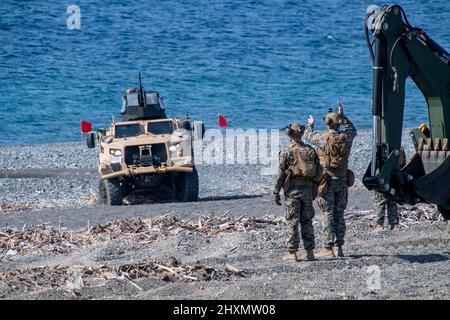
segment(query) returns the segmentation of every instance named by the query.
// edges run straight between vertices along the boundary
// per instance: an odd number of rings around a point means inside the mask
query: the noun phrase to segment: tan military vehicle
[[[157,91],[144,91],[141,84],[138,92],[133,88],[127,90],[123,98],[122,117],[120,122],[113,122],[108,129],[101,129],[88,135],[87,140],[88,147],[92,148],[97,145],[99,149],[99,161],[98,170],[100,175],[99,186],[99,195],[102,202],[108,205],[121,205],[124,197],[137,190],[147,192],[171,190],[178,201],[197,201],[199,190],[199,180],[197,171],[194,165],[193,142],[194,136],[202,138],[204,131],[203,123],[196,121],[192,126],[189,117],[181,120],[174,118],[167,118],[165,112],[162,100]]]

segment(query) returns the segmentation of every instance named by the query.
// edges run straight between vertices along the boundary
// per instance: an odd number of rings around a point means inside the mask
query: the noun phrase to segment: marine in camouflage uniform
[[[287,245],[288,253],[283,259],[285,261],[293,260],[298,261],[297,254],[300,245],[299,224],[301,227],[301,236],[306,253],[305,258],[308,260],[314,260],[314,253],[315,243],[314,230],[312,220],[315,214],[312,201],[315,197],[313,190],[313,182],[318,183],[322,175],[321,169],[317,155],[314,149],[301,141],[304,131],[304,126],[294,124],[289,127],[291,130],[285,130],[291,139],[291,143],[287,149],[280,151],[279,156],[279,166],[274,188],[274,200],[277,205],[281,205],[280,200],[280,192],[282,188],[284,189],[285,201],[285,217],[287,221],[288,235]],[[293,150],[295,147],[310,148],[313,158],[310,160],[315,161],[317,167],[317,171],[314,178],[292,177],[292,179],[288,177],[289,173],[288,169],[294,164],[294,155]]]
[[[391,200],[381,193],[375,191],[374,196],[374,207],[376,215],[376,222],[375,231],[383,230],[384,228],[385,214],[387,209],[388,222],[391,226],[391,229],[394,230],[399,223],[398,214],[398,207],[396,202]]]
[[[390,224],[390,229],[394,231],[398,230],[399,226],[398,206],[396,202],[390,199],[382,193],[376,192],[374,194],[374,208],[376,216],[376,223],[374,229],[375,233],[376,232],[384,230],[385,214],[387,210],[388,223]],[[406,164],[406,156],[403,147],[401,147],[400,150],[399,164],[400,168],[404,167]]]
[[[336,171],[328,166],[325,159],[327,139],[331,135],[339,135],[345,132],[348,152],[350,151],[353,141],[357,134],[357,130],[343,112],[343,107],[339,103],[339,113],[329,113],[324,119],[328,125],[328,130],[324,132],[318,133],[314,131],[314,119],[310,117],[305,133],[305,140],[317,147],[317,152],[325,172],[323,184],[325,191],[319,193],[318,204],[322,212],[323,216],[324,249],[315,256],[320,257],[335,257],[333,247],[336,246],[338,256],[344,256],[342,248],[345,242],[344,240],[346,229],[344,214],[348,201],[347,168]],[[344,131],[340,130],[340,125],[344,125]]]

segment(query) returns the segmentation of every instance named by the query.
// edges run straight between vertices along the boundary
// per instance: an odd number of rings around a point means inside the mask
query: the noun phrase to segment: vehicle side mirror
[[[112,142],[114,139],[115,138],[111,135],[106,135],[108,136],[103,136],[101,137],[101,141],[108,144]]]
[[[86,143],[88,148],[95,148],[96,146],[96,137],[95,132],[91,132],[86,135]]]
[[[97,131],[97,133],[101,136],[107,135],[106,134],[106,129],[102,128],[99,128]]]
[[[179,127],[187,130],[191,130],[191,125],[189,120],[183,120],[181,121],[180,122]]]

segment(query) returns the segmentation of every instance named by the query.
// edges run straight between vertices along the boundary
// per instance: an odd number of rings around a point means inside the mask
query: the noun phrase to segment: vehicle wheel
[[[128,180],[124,180],[122,183],[122,196],[125,197],[129,195],[134,191],[133,186],[133,184]]]
[[[100,179],[99,182],[99,200],[101,204],[107,204],[107,202],[106,189],[105,184],[103,179]]]
[[[99,182],[99,197],[101,202],[106,205],[122,205],[123,198],[122,189],[119,179],[101,179]]]
[[[198,173],[195,167],[194,167],[192,172],[186,173],[179,173],[176,178],[176,192],[178,200],[184,202],[193,202],[198,200],[199,188],[199,182]]]

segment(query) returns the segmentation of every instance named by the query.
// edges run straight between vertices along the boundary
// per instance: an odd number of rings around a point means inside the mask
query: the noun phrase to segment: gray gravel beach
[[[62,254],[57,252],[34,252],[22,254],[0,248],[0,297],[27,299],[173,299],[208,298],[305,299],[450,299],[450,238],[445,231],[446,226],[432,205],[405,206],[400,209],[402,215],[401,228],[396,234],[389,231],[373,234],[372,194],[364,188],[359,181],[350,190],[348,207],[346,212],[348,229],[346,249],[347,257],[315,262],[283,263],[280,258],[284,254],[286,237],[284,225],[262,229],[205,235],[194,233],[178,234],[145,244],[121,237],[90,245],[75,246],[71,252]],[[44,223],[73,232],[118,219],[154,218],[166,215],[193,220],[208,216],[253,217],[283,217],[282,208],[271,205],[271,193],[274,176],[261,175],[261,165],[199,165],[200,189],[200,201],[196,203],[178,203],[168,199],[135,196],[128,199],[134,204],[117,207],[105,207],[97,203],[97,193],[96,150],[88,150],[82,142],[59,144],[33,145],[0,145],[0,226],[25,230]],[[185,264],[202,263],[220,270],[228,263],[245,272],[245,277],[232,277],[226,280],[196,281],[166,281],[159,278],[143,277],[131,283],[120,278],[108,279],[98,286],[83,286],[77,290],[40,286],[35,290],[23,291],[1,282],[1,273],[43,266],[51,268],[61,265],[99,267],[105,265],[112,267],[145,260],[163,263],[173,256]],[[371,132],[361,131],[355,140],[350,165],[360,180],[370,157]],[[368,290],[369,266],[377,266],[381,271],[381,288]],[[315,226],[318,249],[322,240],[320,211],[316,207]],[[413,147],[405,130],[405,148],[408,158],[413,154]]]
[[[97,151],[86,148],[84,141],[60,144],[24,145],[0,145],[0,204],[2,208],[14,206],[31,209],[39,209],[53,207],[65,208],[70,207],[80,207],[94,204],[95,195],[98,187],[97,172]],[[223,197],[236,197],[269,195],[272,190],[274,176],[261,174],[262,165],[215,165],[204,164],[198,166],[200,181],[200,199],[211,199]],[[354,189],[363,188],[360,180],[367,167],[370,156],[370,146],[371,132],[363,131],[358,134],[353,147],[349,166],[355,171],[357,181]],[[406,130],[404,137],[406,154],[411,157],[414,151]],[[282,147],[288,143],[286,138],[282,136],[281,142]]]

